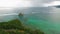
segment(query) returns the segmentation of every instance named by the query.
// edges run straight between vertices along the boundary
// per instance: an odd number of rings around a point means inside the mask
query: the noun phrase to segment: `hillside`
[[[17,19],[12,20],[7,22],[0,22],[0,34],[44,34],[44,32],[40,31],[41,30],[35,29],[35,30],[25,26]]]

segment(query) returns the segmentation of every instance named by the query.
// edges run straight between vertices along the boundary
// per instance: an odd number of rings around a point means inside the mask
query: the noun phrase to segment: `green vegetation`
[[[7,22],[0,22],[0,34],[43,34],[45,33],[41,31],[36,29],[34,30],[30,28],[25,26],[17,19],[14,19],[16,20],[12,20]]]

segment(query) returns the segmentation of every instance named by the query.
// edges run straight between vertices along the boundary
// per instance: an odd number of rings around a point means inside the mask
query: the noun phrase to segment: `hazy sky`
[[[56,0],[32,0],[34,6],[39,7],[43,5],[41,4],[48,3]]]
[[[40,6],[44,3],[48,3],[54,1],[58,1],[56,0],[0,0],[0,7],[33,7],[31,6],[35,7],[33,6],[37,7]]]
[[[51,2],[56,1],[60,1],[58,0],[0,0],[0,7],[38,7],[42,6],[42,4]]]
[[[60,1],[59,0],[0,0],[0,14],[5,13],[10,13],[14,12],[13,9],[15,8],[28,7],[38,7],[49,6],[53,4],[58,4],[59,3],[60,4]],[[57,2],[55,1],[59,1],[59,2]]]

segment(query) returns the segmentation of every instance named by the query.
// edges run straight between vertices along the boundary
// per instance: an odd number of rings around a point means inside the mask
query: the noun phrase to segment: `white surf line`
[[[4,16],[13,15],[19,15],[16,13],[11,13],[9,14],[0,14],[0,16]]]

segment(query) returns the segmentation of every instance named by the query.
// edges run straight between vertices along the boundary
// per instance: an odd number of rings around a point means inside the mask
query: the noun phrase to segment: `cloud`
[[[23,0],[0,0],[0,7],[30,7],[31,6],[31,2],[26,0],[25,1]]]
[[[42,6],[43,3],[48,3],[56,0],[0,0],[0,7],[38,7]]]
[[[45,3],[42,5],[46,7],[52,6],[55,6],[60,5],[60,1],[51,1],[53,2]]]
[[[56,0],[31,0],[32,2],[33,7],[43,7],[44,2],[45,3],[48,3]]]
[[[22,9],[21,7],[25,7],[26,10],[25,11],[29,8],[26,8],[26,7],[46,7],[46,6],[49,6],[52,5],[52,2],[56,0],[0,0],[0,14],[6,14],[6,13],[14,13],[14,12],[19,12],[18,9],[15,9],[15,8],[21,8],[19,10]],[[23,8],[24,9],[24,8]],[[26,12],[25,13],[26,13]]]
[[[54,2],[60,3],[59,2],[60,0],[32,0],[32,3],[34,7],[45,7],[46,5],[46,8],[48,4],[49,6],[54,4],[52,4],[52,3],[56,4]]]

